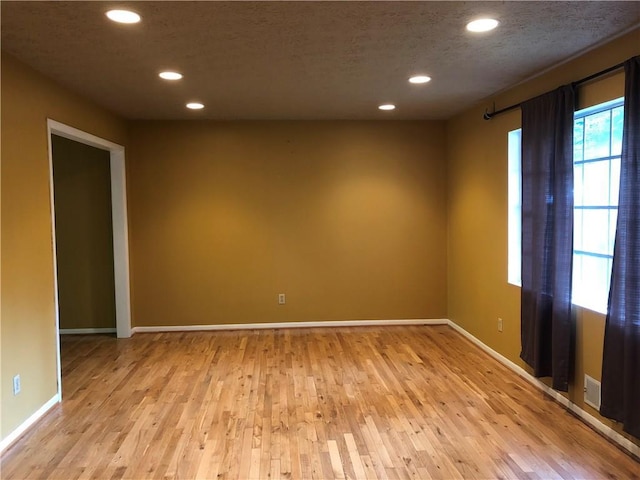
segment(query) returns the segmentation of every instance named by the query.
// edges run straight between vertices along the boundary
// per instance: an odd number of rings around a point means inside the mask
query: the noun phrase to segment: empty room
[[[1,1],[1,138],[0,477],[4,479],[552,479],[640,478],[640,2],[133,1]]]

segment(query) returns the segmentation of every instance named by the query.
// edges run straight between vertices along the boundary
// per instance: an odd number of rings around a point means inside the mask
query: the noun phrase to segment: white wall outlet
[[[13,377],[13,393],[14,395],[18,395],[20,393],[21,389],[21,379],[19,374]]]
[[[287,302],[286,301],[285,294],[283,293],[279,294],[278,295],[278,304],[283,305]]]
[[[503,331],[503,320],[502,318],[498,318],[498,331],[501,332]]]

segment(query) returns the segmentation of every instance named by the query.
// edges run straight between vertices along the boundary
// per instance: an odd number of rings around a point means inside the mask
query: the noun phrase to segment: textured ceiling
[[[345,2],[313,1],[291,2],[132,2],[124,0],[120,2],[1,2],[1,48],[71,89],[128,118],[143,119],[209,118],[214,119],[444,119],[488,96],[640,23],[640,2]],[[103,12],[112,7],[129,7],[142,15],[142,22],[136,25],[118,25],[107,20]],[[468,21],[484,15],[498,18],[502,25],[492,33],[470,34],[464,28]],[[185,78],[175,84],[160,80],[156,74],[165,68],[184,72]],[[429,84],[418,86],[407,83],[408,76],[422,72],[434,77]],[[207,107],[198,113],[186,110],[183,105],[190,100],[201,100]],[[378,103],[396,103],[398,110],[388,113],[377,111]]]

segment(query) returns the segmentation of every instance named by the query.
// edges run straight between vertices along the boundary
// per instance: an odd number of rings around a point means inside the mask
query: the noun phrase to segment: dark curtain
[[[572,86],[564,86],[522,104],[522,278],[521,301],[521,357],[533,370],[536,377],[552,377],[554,389],[567,391],[574,360],[574,324],[571,312],[571,289],[573,246],[573,144],[574,90]]]
[[[608,310],[605,329],[600,413],[605,416],[624,423],[624,430],[640,439],[640,57],[635,57],[625,62],[625,94],[623,140],[621,158],[619,205]]]

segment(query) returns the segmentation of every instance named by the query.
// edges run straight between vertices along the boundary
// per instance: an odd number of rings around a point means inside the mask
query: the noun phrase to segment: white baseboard
[[[59,332],[61,335],[70,334],[99,334],[112,333],[116,333],[116,328],[79,328],[77,329],[60,329]]]
[[[369,326],[390,326],[413,325],[448,325],[450,320],[444,319],[400,319],[396,320],[362,320],[328,321],[292,322],[270,323],[234,324],[208,325],[166,326],[140,326],[132,328],[132,333],[145,333],[168,332],[223,330],[243,330],[266,329],[305,328],[340,327]]]
[[[21,435],[44,415],[55,405],[60,402],[60,396],[57,394],[49,400],[27,419],[6,437],[0,441],[0,452],[2,452],[18,439]]]
[[[455,330],[479,347],[491,356],[539,389],[543,391],[569,410],[577,415],[583,421],[636,457],[640,457],[640,447],[629,440],[584,410],[557,391],[553,389],[529,373],[521,367],[489,347],[474,336],[449,319],[449,325]]]

